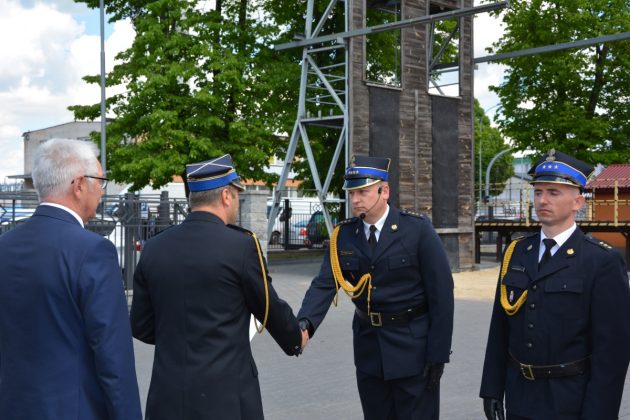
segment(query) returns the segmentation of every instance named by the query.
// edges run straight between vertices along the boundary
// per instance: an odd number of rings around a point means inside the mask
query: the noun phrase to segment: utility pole
[[[107,177],[106,156],[106,108],[105,77],[105,22],[104,18],[105,14],[104,7],[104,0],[100,0],[100,42],[101,46],[100,57],[100,74],[101,96],[101,123],[100,142],[101,150],[100,157],[102,169],[105,177]]]

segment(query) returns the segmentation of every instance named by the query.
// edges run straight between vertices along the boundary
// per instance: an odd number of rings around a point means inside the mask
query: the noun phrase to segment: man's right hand
[[[310,323],[307,319],[303,318],[298,321],[298,324],[302,334],[301,351],[304,351],[310,337],[310,331],[309,333],[310,327]]]
[[[308,331],[304,330],[302,332],[302,340],[301,345],[301,349],[303,352],[309,340],[309,336]]]
[[[487,420],[505,420],[504,408],[502,401],[492,398],[483,398],[483,402],[484,410]]]

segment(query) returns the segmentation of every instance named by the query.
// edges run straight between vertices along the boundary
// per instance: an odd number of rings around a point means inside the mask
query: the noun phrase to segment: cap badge
[[[555,161],[556,157],[555,156],[555,148],[554,150],[553,148],[549,150],[548,155],[546,159],[546,161],[550,162],[551,161]]]

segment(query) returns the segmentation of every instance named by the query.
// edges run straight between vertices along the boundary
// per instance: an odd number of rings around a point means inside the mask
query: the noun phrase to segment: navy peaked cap
[[[532,176],[531,184],[540,183],[561,183],[581,188],[585,187],[588,178],[592,173],[594,169],[592,166],[564,153],[551,149],[546,156],[544,156],[537,160],[527,174]]]
[[[216,189],[230,184],[242,191],[244,188],[240,182],[240,178],[236,172],[230,155],[227,154],[220,157],[205,161],[186,165],[186,174],[188,186],[191,192],[195,192]]]
[[[390,162],[389,158],[356,155],[352,157],[350,165],[346,170],[344,178],[345,180],[343,187],[344,190],[352,190],[366,187],[381,181],[388,181],[388,173]]]

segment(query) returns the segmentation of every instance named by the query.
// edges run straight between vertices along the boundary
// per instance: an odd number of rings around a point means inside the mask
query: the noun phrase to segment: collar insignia
[[[533,248],[533,246],[531,243],[527,248],[526,250],[529,251]]]
[[[573,255],[575,252],[573,248],[570,248],[566,251],[568,255]]]
[[[398,228],[397,224],[392,224],[391,226],[391,230],[393,231],[397,231],[398,229]]]

